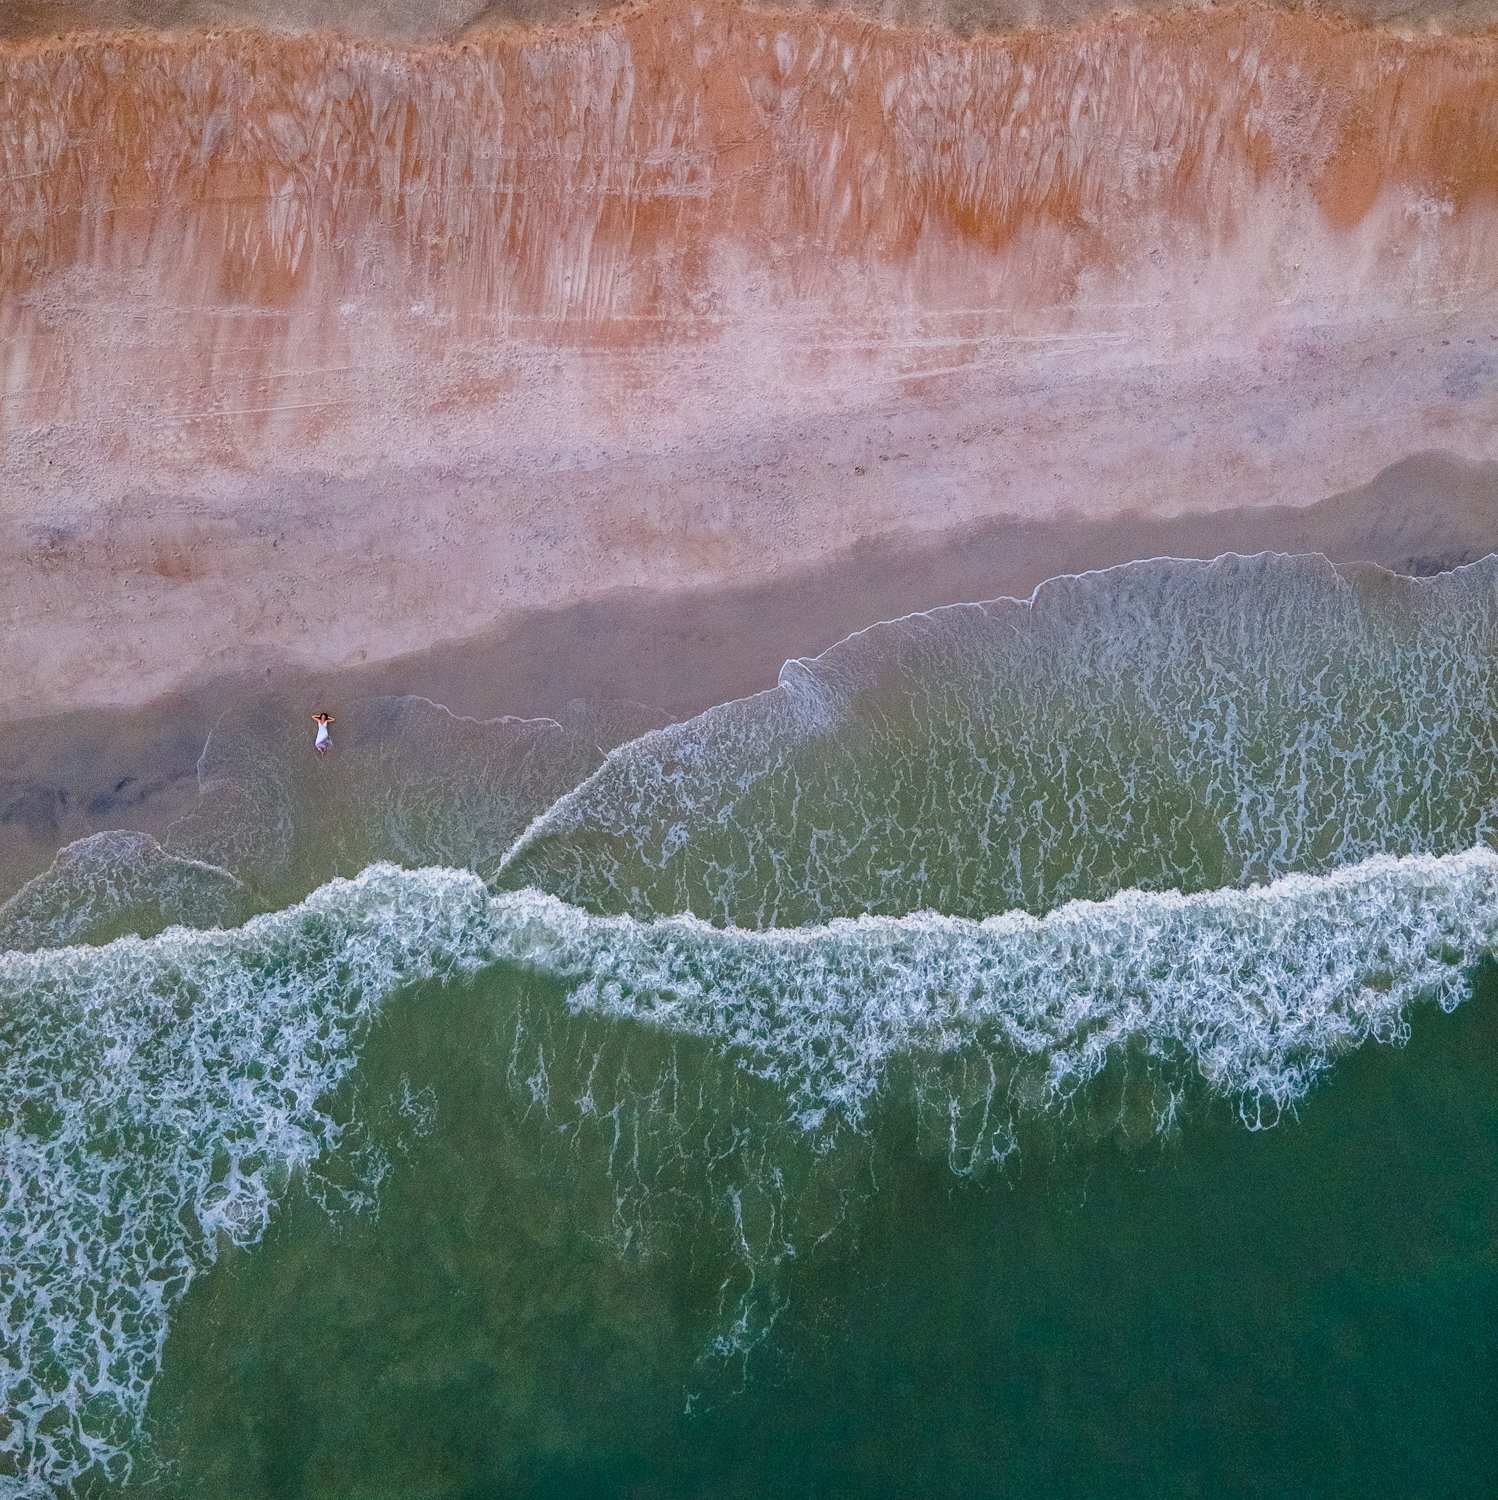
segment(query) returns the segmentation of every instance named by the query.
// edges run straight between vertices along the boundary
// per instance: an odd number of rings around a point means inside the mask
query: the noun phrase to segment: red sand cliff
[[[418,47],[256,33],[79,36],[0,47],[0,522],[10,533],[0,585],[59,612],[49,645],[13,644],[26,697],[41,704],[48,672],[79,684],[103,596],[127,623],[176,631],[193,669],[230,665],[245,638],[297,638],[338,547],[399,562],[387,608],[322,637],[329,662],[409,650],[532,608],[631,585],[671,588],[766,574],[867,538],[933,531],[993,515],[1187,510],[1318,499],[1421,447],[1492,457],[1498,402],[1498,40],[1397,36],[1261,8],[1130,18],[973,41],[861,20],[666,1],[595,24]],[[225,592],[277,578],[282,616]],[[281,538],[306,564],[270,556]]]

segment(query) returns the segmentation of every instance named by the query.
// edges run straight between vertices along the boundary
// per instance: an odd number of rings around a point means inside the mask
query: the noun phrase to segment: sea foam
[[[621,745],[588,779],[540,814],[503,860],[500,884],[546,888],[590,909],[644,915],[689,911],[726,925],[788,927],[867,912],[894,916],[922,908],[975,917],[1012,908],[1036,911],[1129,888],[1204,890],[1335,868],[1380,853],[1454,852],[1493,834],[1498,795],[1498,558],[1429,579],[1402,578],[1370,567],[1337,570],[1323,558],[1266,555],[1197,562],[1158,560],[1044,583],[1029,600],[952,606],[868,628],[812,660],[787,663],[777,687]]]
[[[153,936],[173,924],[205,928],[238,925],[253,912],[250,896],[240,879],[218,866],[166,852],[149,834],[112,830],[78,840],[61,850],[48,870],[30,880],[0,907],[0,951],[101,943],[123,935]]]
[[[552,1003],[638,1031],[694,1039],[759,1086],[764,1173],[776,1174],[775,1142],[803,1141],[822,1153],[869,1127],[876,1101],[896,1080],[921,1116],[940,1127],[959,1171],[1008,1154],[1025,1114],[1066,1108],[1107,1065],[1146,1066],[1163,1082],[1162,1129],[1195,1087],[1228,1098],[1250,1126],[1267,1123],[1295,1104],[1334,1057],[1368,1039],[1402,1040],[1414,1000],[1453,1006],[1465,993],[1463,971],[1498,942],[1498,854],[1483,847],[1451,856],[1380,857],[1321,876],[1292,876],[1261,887],[1184,895],[1131,891],[1037,915],[863,917],[791,931],[720,929],[688,916],[648,919],[593,915],[540,891],[491,892],[470,872],[375,867],[233,932],[171,930],[153,939],[0,956],[0,1159],[4,1345],[0,1468],[20,1494],[46,1494],[89,1471],[128,1472],[174,1304],[224,1246],[254,1243],[295,1173],[339,1146],[341,1125],[329,1097],[354,1066],[374,1012],[398,988],[500,965],[551,980]],[[638,1078],[636,1129],[671,1132],[673,1089]],[[592,1103],[550,1090],[542,1067],[514,1080],[560,1115],[587,1113]],[[519,1032],[549,1024],[540,1014],[514,1017]],[[764,1184],[717,1183],[714,1190],[743,1194]]]

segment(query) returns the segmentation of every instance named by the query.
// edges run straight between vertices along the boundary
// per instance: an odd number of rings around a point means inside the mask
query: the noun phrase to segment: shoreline
[[[1083,47],[1060,31],[970,43],[809,12],[794,23],[736,0],[656,0],[582,33],[522,41],[502,33],[396,63],[381,45],[233,32],[168,41],[117,37],[0,54],[16,120],[0,177],[0,646],[10,716],[150,702],[221,675],[340,681],[371,662],[404,663],[480,635],[546,656],[604,636],[601,658],[674,704],[733,694],[740,647],[729,601],[751,586],[767,610],[797,612],[796,589],[847,596],[777,633],[748,676],[878,618],[939,602],[1029,588],[1048,574],[1148,553],[1316,545],[1297,524],[1232,520],[1239,509],[1303,506],[1423,449],[1498,460],[1498,288],[1494,41],[1410,39],[1253,6],[1097,22]],[[639,668],[659,632],[702,636],[680,670]]]
[[[679,719],[772,686],[786,660],[814,655],[872,624],[950,604],[1028,595],[1046,579],[1155,557],[1210,558],[1229,552],[1320,552],[1338,564],[1367,562],[1405,573],[1437,573],[1498,550],[1498,463],[1468,464],[1443,454],[1421,454],[1393,465],[1364,487],[1303,507],[1253,507],[1167,518],[1123,514],[1080,525],[1073,519],[990,522],[944,534],[932,542],[855,545],[833,563],[741,588],[664,594],[626,589],[594,602],[532,612],[502,631],[457,639],[394,660],[333,672],[313,672],[275,661],[260,672],[188,680],[143,704],[0,720],[0,761],[10,769],[0,781],[0,901],[47,866],[59,847],[104,829],[130,828],[157,835],[197,800],[196,762],[216,718],[235,702],[266,693],[305,697],[336,712],[340,701],[387,694],[426,697],[464,718],[550,717],[576,698],[636,700]]]

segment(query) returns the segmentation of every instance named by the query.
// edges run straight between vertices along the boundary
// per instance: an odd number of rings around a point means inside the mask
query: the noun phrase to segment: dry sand
[[[1262,9],[1106,19],[1074,33],[1027,33],[964,44],[943,33],[884,30],[856,18],[663,1],[599,25],[423,48],[261,35],[78,38],[0,48],[8,111],[0,159],[0,640],[10,716],[146,701],[185,682],[281,659],[310,672],[390,660],[635,589],[661,594],[778,586],[862,549],[914,548],[975,529],[1302,504],[1354,486],[1411,453],[1440,448],[1470,462],[1498,458],[1498,41],[1413,39]]]

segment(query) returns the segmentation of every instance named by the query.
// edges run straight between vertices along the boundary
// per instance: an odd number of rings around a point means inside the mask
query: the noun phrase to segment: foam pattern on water
[[[608,749],[661,721],[638,704],[573,702],[559,718],[474,720],[417,696],[379,696],[339,704],[331,754],[314,755],[307,704],[270,698],[245,702],[226,713],[211,734],[199,762],[200,803],[168,831],[166,844],[175,853],[225,867],[254,889],[264,908],[286,905],[335,875],[351,875],[377,861],[489,870],[526,824],[598,766]]]
[[[794,931],[721,930],[695,919],[594,916],[535,890],[493,894],[470,872],[376,867],[234,932],[171,931],[154,940],[0,956],[0,1264],[0,1323],[8,1330],[0,1360],[0,1470],[25,1494],[46,1494],[96,1465],[115,1475],[127,1469],[175,1301],[224,1245],[256,1241],[291,1175],[340,1143],[341,1123],[329,1095],[353,1066],[374,1009],[398,987],[505,964],[539,1009],[516,1014],[513,1083],[570,1128],[601,1117],[593,1084],[562,1098],[535,1037],[555,1034],[556,1006],[626,1032],[639,1056],[616,1091],[633,1113],[605,1112],[609,1167],[645,1184],[640,1163],[683,1130],[712,1145],[711,1119],[728,1091],[691,1091],[680,1074],[679,1046],[691,1040],[745,1082],[763,1114],[756,1153],[700,1148],[690,1153],[751,1258],[797,1217],[781,1145],[824,1157],[868,1126],[875,1098],[898,1082],[962,1171],[1008,1153],[1021,1118],[1068,1107],[1111,1060],[1154,1077],[1155,1125],[1166,1128],[1193,1087],[1231,1098],[1251,1125],[1277,1118],[1339,1053],[1368,1039],[1402,1040],[1412,1000],[1454,1005],[1463,995],[1463,969],[1498,944],[1498,855],[1485,848],[1449,856],[1380,857],[1321,877],[1292,876],[1265,887],[1184,895],[1132,891],[1034,916],[864,918]],[[746,1230],[746,1205],[758,1205],[771,1227]],[[725,1340],[738,1345],[752,1314],[745,1306]]]
[[[777,687],[620,746],[588,780],[541,815],[502,863],[501,884],[546,888],[592,910],[643,914],[688,911],[729,926],[795,926],[839,916],[929,909],[972,916],[1015,908],[1036,911],[1129,888],[1201,890],[1329,869],[1379,853],[1451,852],[1487,836],[1494,828],[1498,559],[1432,578],[1409,580],[1367,566],[1338,572],[1322,558],[1267,555],[1202,563],[1161,560],[1045,583],[1030,600],[955,606],[872,627],[812,660],[787,663]]]
[[[532,911],[534,927],[516,932],[512,950],[571,980],[573,1005],[712,1039],[782,1088],[795,1121],[808,1130],[859,1122],[891,1058],[941,1070],[946,1059],[979,1055],[1007,1082],[1029,1073],[1014,1100],[1044,1107],[1061,1104],[1110,1060],[1133,1048],[1239,1101],[1252,1124],[1290,1107],[1335,1055],[1367,1039],[1398,1040],[1409,1001],[1426,994],[1449,1008],[1463,992],[1462,968],[1491,949],[1498,930],[1498,855],[1486,848],[1451,857],[1381,857],[1319,877],[1289,876],[1267,887],[1188,894],[1127,891],[1102,902],[1075,902],[1039,918],[1015,911],[979,921],[921,913],[902,918],[865,917],[789,931],[722,930],[692,918],[590,918],[527,893],[500,900],[507,919]],[[943,1097],[940,1108],[956,1116],[973,1108],[994,1118],[1003,1101],[986,1087],[970,1098]]]
[[[253,906],[243,884],[226,870],[195,860],[168,854],[153,837],[139,832],[115,831],[96,834],[64,847],[48,870],[30,881],[0,907],[0,950],[29,950],[83,943],[100,944],[130,933],[151,936],[176,923],[201,928],[238,925],[250,915]]]
[[[151,1380],[159,1364],[170,1307],[223,1244],[247,1244],[259,1237],[290,1174],[339,1142],[325,1098],[354,1062],[359,1031],[376,1002],[400,982],[453,972],[477,959],[463,935],[485,933],[483,891],[472,876],[434,872],[405,880],[386,867],[355,883],[319,891],[305,905],[228,932],[172,931],[149,942],[127,937],[106,947],[0,954],[0,1324],[0,1485],[23,1495],[49,1495],[92,1468],[118,1477],[126,1472]]]

